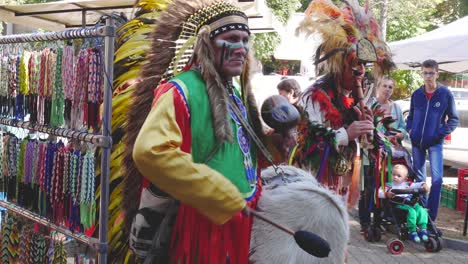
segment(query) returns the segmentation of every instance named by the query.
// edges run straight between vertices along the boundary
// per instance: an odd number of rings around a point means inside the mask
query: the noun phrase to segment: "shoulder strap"
[[[276,171],[278,170],[278,166],[276,166],[273,162],[273,158],[271,154],[267,149],[265,146],[258,137],[248,122],[244,119],[242,114],[235,102],[234,103],[231,97],[228,102],[230,106],[237,118],[239,120],[250,136],[256,144],[259,149],[268,161],[273,167]]]

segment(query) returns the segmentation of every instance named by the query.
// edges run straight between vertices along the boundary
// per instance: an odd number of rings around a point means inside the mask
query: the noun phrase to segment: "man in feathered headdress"
[[[251,228],[251,216],[241,213],[246,206],[254,207],[260,192],[257,182],[256,152],[243,124],[232,110],[236,106],[244,119],[253,126],[255,131],[261,131],[257,108],[249,87],[249,65],[248,60],[250,32],[246,15],[236,7],[226,2],[206,0],[174,0],[157,20],[151,52],[143,69],[142,81],[136,89],[134,104],[130,109],[127,133],[126,168],[127,177],[139,177],[140,172],[145,179],[141,200],[150,199],[148,194],[168,194],[179,201],[175,223],[172,230],[170,252],[171,260],[175,263],[247,263]],[[235,76],[240,76],[240,87],[233,82]]]
[[[377,23],[367,8],[360,7],[357,0],[343,1],[346,5],[342,8],[338,8],[329,0],[313,0],[305,13],[305,17],[297,31],[309,34],[320,34],[322,41],[316,51],[315,60],[315,65],[324,76],[319,79],[303,93],[300,103],[304,111],[304,117],[298,128],[298,145],[290,160],[301,167],[315,170],[319,181],[332,188],[338,193],[344,194],[351,193],[350,202],[353,206],[359,195],[360,166],[358,162],[352,165],[359,147],[358,139],[373,132],[374,127],[372,113],[364,107],[360,109],[356,106],[363,97],[361,88],[364,77],[366,64],[374,63],[374,75],[380,75],[393,67],[390,53],[386,45],[381,39],[379,28]]]

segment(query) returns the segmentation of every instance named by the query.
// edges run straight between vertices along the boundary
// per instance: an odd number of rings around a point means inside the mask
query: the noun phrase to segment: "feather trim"
[[[391,51],[382,39],[379,27],[377,22],[368,8],[364,8],[360,6],[358,0],[342,0],[347,5],[340,9],[329,0],[314,0],[310,4],[305,13],[305,17],[296,31],[298,33],[304,33],[308,36],[318,33],[321,36],[322,42],[315,58],[318,69],[336,76],[343,72],[345,63],[344,58],[349,54],[355,57],[358,47],[360,39],[365,39],[371,42],[375,49],[375,54],[378,60],[374,62],[374,69],[373,74],[377,78],[394,68],[395,66],[391,58]],[[326,58],[322,63],[320,58]]]

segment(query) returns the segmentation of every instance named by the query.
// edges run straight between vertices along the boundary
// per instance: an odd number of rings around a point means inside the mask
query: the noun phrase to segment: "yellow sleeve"
[[[222,175],[204,164],[194,163],[190,153],[183,152],[180,148],[183,136],[175,117],[174,96],[173,88],[162,95],[153,107],[145,121],[134,144],[133,153],[133,159],[140,173],[161,189],[182,202],[191,206],[217,224],[222,224],[229,220],[232,216],[244,208],[246,203],[237,188],[227,179]]]

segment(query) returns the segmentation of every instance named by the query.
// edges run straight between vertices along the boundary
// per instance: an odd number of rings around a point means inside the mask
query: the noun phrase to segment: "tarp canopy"
[[[443,26],[437,29],[409,39],[388,43],[393,54],[393,58],[399,69],[414,69],[414,67],[419,67],[424,60],[433,59],[439,63],[440,70],[456,73],[468,72],[468,16],[451,23]]]
[[[274,55],[275,58],[281,60],[297,60],[299,61],[308,60],[312,61],[312,56],[317,46],[316,42],[318,42],[312,38],[306,38],[303,34],[299,35],[296,34],[296,30],[299,26],[300,22],[304,20],[304,13],[294,13],[285,26],[279,27],[277,31],[281,38],[281,42],[275,50]]]
[[[0,21],[23,25],[30,27],[54,31],[64,30],[66,28],[80,27],[85,24],[89,25],[93,25],[99,20],[101,16],[115,12],[123,12],[130,20],[133,10],[133,6],[136,0],[67,0],[63,1],[36,4],[14,5],[0,5]],[[254,33],[273,31],[274,29],[273,25],[275,20],[263,0],[228,0],[235,3],[246,13],[249,18],[249,26]]]

